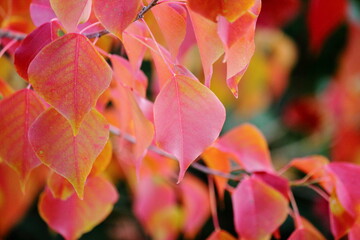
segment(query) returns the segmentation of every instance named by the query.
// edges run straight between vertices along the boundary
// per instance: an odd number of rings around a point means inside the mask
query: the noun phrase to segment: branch
[[[207,167],[201,164],[195,162],[191,164],[191,168],[192,167],[204,173],[221,177],[228,179],[239,181],[242,179],[242,176],[232,175],[234,174],[229,174],[213,169]],[[132,136],[128,134],[121,131],[121,130],[114,126],[110,126],[110,132],[117,136],[120,136],[127,141],[134,144],[136,143],[136,139]],[[161,149],[156,146],[152,145],[150,145],[147,149],[162,156],[172,159],[176,160],[178,159],[174,156]]]
[[[0,29],[0,39],[3,38],[5,38],[17,40],[19,41],[24,39],[27,35],[23,33],[19,33],[8,30],[6,30]],[[147,12],[153,7],[157,5],[158,0],[152,0],[152,2],[148,5],[142,8],[140,12],[137,15],[134,21],[136,21],[143,18],[145,13]],[[90,39],[95,38],[97,38],[107,34],[111,32],[105,29],[98,32],[86,34],[83,35]]]

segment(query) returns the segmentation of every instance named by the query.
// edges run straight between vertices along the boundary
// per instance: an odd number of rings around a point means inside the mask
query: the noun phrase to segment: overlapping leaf
[[[67,31],[68,32],[75,32],[77,28],[77,25],[81,22],[85,22],[89,18],[91,11],[91,7],[92,1],[90,0],[65,1],[61,0],[50,0],[50,4],[56,15],[64,27]]]
[[[216,21],[218,15],[223,15],[231,22],[235,21],[239,17],[243,14],[254,4],[254,0],[210,0],[206,1],[196,0],[188,0],[189,7],[196,12],[213,21]]]
[[[122,39],[122,32],[126,29],[128,25],[134,21],[140,9],[140,5],[141,1],[139,0],[115,0],[111,1],[103,0],[94,0],[93,4],[95,13],[99,20],[105,27],[107,29],[121,39]]]
[[[64,36],[51,43],[41,50],[31,63],[28,70],[29,80],[36,92],[40,95],[70,121],[75,133],[77,132],[85,116],[95,105],[96,101],[100,95],[110,84],[112,72],[105,60],[101,57],[87,38],[79,34],[72,33]]]
[[[254,171],[263,171],[274,172],[270,157],[270,153],[265,139],[261,132],[254,126],[249,124],[243,124],[233,129],[229,132],[222,136],[216,144],[216,147],[225,152],[233,154],[235,156],[235,160],[247,171],[253,172]]]
[[[233,193],[232,197],[234,216],[235,229],[242,239],[252,240],[263,239],[269,239],[272,234],[285,220],[288,213],[288,202],[282,194],[262,181],[253,177],[250,177],[243,180],[237,187]]]
[[[154,115],[156,134],[156,140],[160,147],[172,154],[178,159],[180,167],[179,181],[181,181],[189,165],[203,152],[205,148],[212,144],[218,136],[222,128],[225,118],[225,111],[223,106],[214,94],[207,88],[197,81],[193,79],[184,76],[178,75],[169,80],[158,95],[154,104]]]
[[[118,195],[113,185],[102,177],[92,177],[88,179],[85,188],[83,201],[74,193],[65,200],[54,197],[47,187],[40,197],[39,204],[39,209],[41,217],[44,219],[51,228],[62,235],[67,240],[77,239],[84,233],[89,231],[107,217],[110,213],[112,211],[113,205],[118,199]]]
[[[0,151],[0,157],[18,173],[21,181],[25,182],[31,170],[40,164],[40,161],[36,155],[29,141],[28,134],[30,126],[35,120],[45,109],[45,107],[36,94],[36,93],[28,89],[23,89],[6,98],[0,102],[0,140],[1,144]]]
[[[21,44],[17,49],[15,53],[15,57],[14,64],[19,75],[28,81],[28,68],[31,62],[41,49],[54,40],[59,37],[63,34],[61,27],[57,21],[50,21],[52,22],[47,22],[37,28],[24,39]]]
[[[52,107],[40,116],[33,124],[29,132],[29,139],[37,155],[44,164],[48,166],[57,173],[64,177],[72,184],[78,195],[82,198],[84,189],[85,182],[92,168],[94,161],[103,149],[108,139],[109,127],[104,118],[95,110],[93,110],[87,114],[82,125],[79,130],[78,134],[74,136],[71,126],[65,118]]]

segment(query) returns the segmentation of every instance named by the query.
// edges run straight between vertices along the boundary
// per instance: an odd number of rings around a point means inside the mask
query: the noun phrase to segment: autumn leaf
[[[101,94],[110,84],[112,73],[111,69],[105,61],[94,48],[90,41],[84,36],[79,34],[71,33],[60,38],[51,43],[41,50],[31,63],[28,70],[29,80],[36,92],[41,96],[67,119],[69,120],[73,128],[75,135],[78,130],[85,116],[95,105],[97,100]]]
[[[92,1],[90,0],[67,1],[57,0],[50,0],[50,4],[56,15],[64,27],[67,31],[68,32],[75,32],[79,23],[87,21],[90,15],[91,11],[91,7]]]
[[[228,132],[224,135],[216,142],[215,147],[224,152],[232,154],[235,158],[235,159],[245,170],[250,172],[257,171],[273,172],[274,170],[270,158],[270,154],[265,137],[262,134],[256,127],[250,124],[244,124],[235,128]]]
[[[79,130],[78,134],[74,136],[70,125],[64,117],[54,109],[50,108],[45,112],[33,123],[29,132],[29,139],[37,155],[43,163],[56,172],[67,179],[73,186],[79,197],[83,197],[85,182],[92,168],[94,162],[103,149],[108,139],[109,131],[109,126],[101,115],[95,109],[87,114],[82,125]]]
[[[52,22],[47,22],[37,28],[24,39],[21,44],[17,49],[15,53],[15,57],[14,64],[19,75],[28,81],[28,68],[30,64],[34,58],[40,51],[44,47],[54,40],[61,36],[63,33],[62,29],[58,21],[50,21]]]
[[[265,239],[269,239],[271,235],[286,219],[288,212],[288,202],[282,194],[262,181],[253,177],[248,177],[243,180],[236,188],[232,195],[235,228],[238,234],[244,239],[250,240]]]
[[[114,186],[108,181],[103,178],[98,176],[89,178],[84,189],[84,196],[82,200],[74,193],[71,196],[64,200],[54,197],[48,187],[43,193],[42,193],[38,204],[40,215],[51,228],[62,235],[67,240],[72,240],[80,238],[81,235],[89,231],[106,218],[110,213],[112,211],[113,205],[118,199],[118,195]]]
[[[95,13],[98,18],[103,25],[107,29],[121,39],[122,39],[122,35],[124,30],[134,21],[137,15],[140,10],[140,6],[141,0],[115,0],[111,1],[103,0],[94,0],[93,5]]]
[[[160,147],[172,154],[179,160],[180,170],[178,181],[181,181],[187,169],[190,165],[207,147],[213,143],[218,136],[222,128],[225,118],[225,111],[223,106],[214,94],[207,88],[197,81],[181,75],[177,75],[168,81],[157,97],[154,104],[154,116],[156,136],[156,140]]]
[[[33,91],[28,89],[23,89],[0,101],[0,140],[1,144],[0,151],[0,157],[18,173],[18,174],[23,185],[28,177],[32,169],[40,165],[41,163],[34,151],[29,141],[28,133],[31,125],[35,120],[45,109],[45,107],[43,103]]]

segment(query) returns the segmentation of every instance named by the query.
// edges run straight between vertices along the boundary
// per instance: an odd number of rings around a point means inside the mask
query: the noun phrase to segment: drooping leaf
[[[169,50],[173,57],[176,58],[178,54],[179,49],[185,37],[186,33],[186,18],[187,16],[185,8],[180,5],[170,3],[168,4],[164,3],[151,9],[154,15],[167,44]]]
[[[73,186],[80,198],[82,198],[84,189],[85,182],[92,168],[94,161],[103,149],[108,139],[109,127],[104,118],[95,110],[90,111],[86,116],[82,125],[79,130],[78,134],[74,136],[70,125],[64,117],[54,109],[50,108],[45,112],[33,123],[29,132],[29,139],[37,155],[43,163],[54,171],[67,179]]]
[[[179,186],[181,190],[184,208],[184,224],[183,229],[185,236],[189,239],[194,239],[199,230],[203,226],[210,215],[210,199],[207,186],[197,178],[191,175],[187,175],[183,180]]]
[[[216,147],[222,151],[232,154],[235,158],[235,159],[245,170],[250,172],[257,171],[273,172],[274,170],[271,162],[269,149],[266,141],[264,137],[260,131],[254,126],[250,124],[244,124],[235,128],[228,132],[219,139],[216,144]]]
[[[238,95],[238,85],[247,68],[254,53],[255,49],[254,37],[257,18],[260,12],[261,3],[260,0],[256,0],[251,9],[250,9],[233,23],[228,22],[228,20],[223,17],[219,17],[218,29],[219,35],[224,45],[225,53],[224,61],[227,61],[227,84],[236,98]]]
[[[314,178],[316,179],[319,178],[324,177],[326,174],[324,167],[328,164],[329,164],[329,160],[326,158],[322,156],[316,155],[312,155],[314,156],[310,156],[301,158],[296,158],[291,161],[290,164],[292,166],[307,174],[311,175],[313,179]]]
[[[213,232],[207,239],[208,240],[235,240],[237,239],[224,230],[217,230]]]
[[[235,228],[238,234],[244,239],[250,240],[265,239],[270,239],[271,234],[285,221],[288,213],[288,202],[283,195],[262,181],[253,177],[248,177],[243,180],[236,188],[232,196],[233,207]]]
[[[206,18],[190,10],[189,9],[189,13],[197,42],[200,54],[202,64],[205,78],[205,84],[210,87],[210,82],[213,72],[213,68],[212,66],[217,60],[224,52],[222,44],[217,32],[217,24]]]
[[[123,45],[125,49],[130,62],[134,70],[140,69],[144,55],[146,51],[147,47],[139,41],[135,40],[133,36],[135,35],[144,38],[148,36],[148,32],[144,23],[145,22],[137,21],[129,25],[123,35]]]
[[[50,4],[56,15],[64,27],[67,31],[68,32],[75,32],[77,28],[77,25],[81,22],[86,22],[88,19],[90,15],[91,11],[91,7],[92,1],[90,0],[65,1],[60,0],[50,0]]]
[[[222,15],[226,17],[230,23],[234,21],[243,14],[254,4],[254,0],[210,0],[206,1],[196,0],[189,0],[188,2],[189,6],[192,10],[213,21],[216,21],[218,15]]]
[[[96,15],[100,21],[105,27],[107,29],[121,39],[122,39],[122,34],[125,29],[134,21],[140,9],[140,5],[141,1],[139,0],[115,0],[111,1],[103,0],[94,0],[93,4],[94,10]]]
[[[223,105],[211,91],[199,82],[185,76],[177,75],[168,81],[157,97],[154,104],[154,116],[156,136],[156,140],[160,147],[172,154],[178,159],[180,167],[179,181],[181,181],[188,167],[207,147],[213,143],[218,136],[222,128],[225,118],[225,111]]]
[[[41,49],[54,40],[59,37],[63,33],[61,27],[57,21],[50,21],[52,22],[47,22],[37,28],[24,39],[21,44],[17,49],[15,53],[15,57],[14,64],[19,75],[28,81],[28,68],[31,62]]]
[[[1,144],[0,151],[0,158],[14,169],[19,175],[21,182],[25,182],[31,170],[36,167],[41,163],[34,151],[29,141],[28,134],[30,126],[35,120],[45,109],[45,107],[41,101],[37,96],[36,93],[28,89],[23,89],[0,101],[0,140]]]
[[[28,70],[29,80],[36,92],[40,94],[43,98],[69,120],[76,134],[85,116],[95,105],[98,98],[101,94],[110,84],[112,72],[110,67],[94,48],[90,41],[84,36],[79,34],[71,33],[60,38],[51,43],[41,50],[31,63]]]
[[[118,200],[118,195],[113,185],[102,177],[90,177],[86,183],[83,201],[74,193],[65,200],[54,197],[48,188],[41,194],[38,206],[39,207],[40,215],[53,230],[59,233],[67,240],[78,239],[83,234],[89,231],[107,217],[110,213],[113,207],[113,204]]]

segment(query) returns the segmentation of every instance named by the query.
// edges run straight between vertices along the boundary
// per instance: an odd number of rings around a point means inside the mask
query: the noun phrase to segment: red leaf
[[[302,225],[301,227],[296,229],[291,235],[288,240],[325,240],[324,236],[308,221],[304,218],[301,218]]]
[[[243,180],[237,187],[233,193],[232,197],[234,216],[235,229],[241,237],[243,239],[251,240],[262,239],[268,239],[271,235],[286,219],[288,212],[288,202],[284,196],[269,185],[258,179],[253,177],[250,177]]]
[[[330,1],[324,0],[313,0],[309,2],[308,23],[310,38],[310,45],[311,49],[318,52],[322,47],[324,42],[335,29],[345,20],[346,14],[347,4],[347,0],[334,0]]]
[[[41,164],[40,161],[36,155],[28,139],[28,132],[31,125],[35,120],[45,109],[45,107],[34,92],[27,89],[23,89],[6,98],[0,102],[0,140],[1,144],[0,151],[0,157],[18,173],[21,181],[24,183],[28,177],[31,170]]]
[[[248,124],[244,124],[233,129],[220,138],[218,142],[216,143],[216,147],[225,152],[230,153],[234,156],[236,161],[247,171],[252,172],[257,171],[274,172],[270,157],[270,153],[267,144],[266,140],[262,134],[255,126]]]
[[[178,180],[181,181],[188,167],[207,147],[213,143],[218,136],[222,128],[225,118],[225,110],[222,104],[210,90],[197,81],[181,75],[177,75],[168,81],[157,97],[154,106],[154,117],[155,123],[156,139],[160,147],[172,154],[178,159],[180,166],[180,171]]]
[[[67,240],[78,239],[83,234],[89,231],[107,217],[110,213],[113,207],[113,204],[118,200],[118,195],[113,185],[102,177],[92,177],[88,179],[85,188],[83,200],[79,199],[77,195],[73,194],[65,200],[63,200],[54,197],[48,188],[41,194],[38,207],[42,218],[44,219],[51,228],[62,235]]]
[[[61,27],[57,21],[52,21],[43,24],[37,28],[25,38],[15,52],[15,57],[14,64],[19,75],[28,81],[28,68],[30,64],[34,58],[40,51],[44,47],[57,38],[63,33]]]
[[[90,15],[91,11],[91,5],[92,1],[90,0],[65,1],[61,0],[50,0],[50,4],[56,15],[64,27],[67,31],[68,32],[75,32],[77,28],[77,25],[81,22],[86,22],[88,19]]]
[[[103,91],[109,86],[112,74],[111,69],[105,61],[94,48],[90,41],[82,35],[73,33],[64,36],[51,43],[41,50],[31,63],[28,70],[29,80],[35,90],[39,94],[65,117],[70,121],[75,133],[80,127],[85,116],[95,105],[97,100]]]
[[[29,139],[37,155],[43,163],[56,172],[67,179],[73,186],[80,198],[82,198],[84,189],[85,182],[92,168],[93,163],[104,147],[108,139],[109,127],[104,118],[95,110],[87,114],[82,125],[79,130],[78,134],[74,137],[71,127],[66,119],[54,109],[52,108],[42,114],[33,124],[29,132]]]
[[[94,0],[93,4],[95,13],[99,20],[105,27],[107,29],[121,39],[122,39],[122,34],[125,29],[134,21],[140,9],[140,5],[141,1],[139,0],[114,0],[110,1],[106,0]]]

